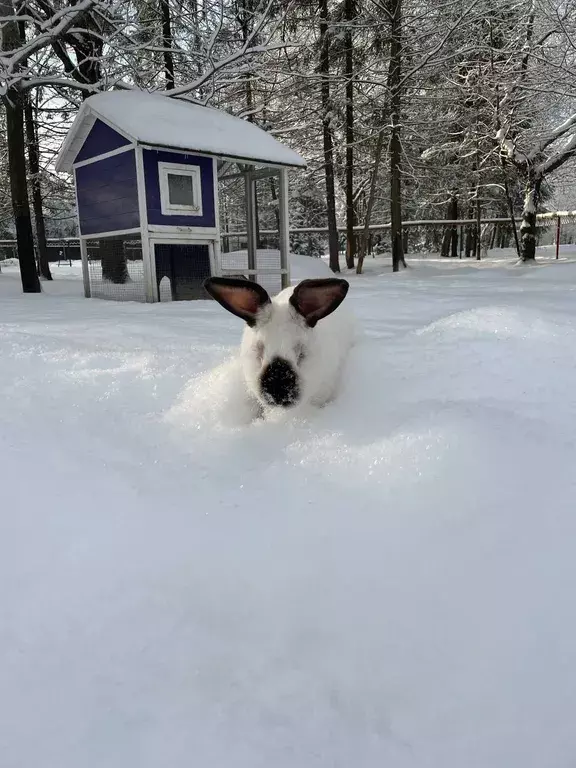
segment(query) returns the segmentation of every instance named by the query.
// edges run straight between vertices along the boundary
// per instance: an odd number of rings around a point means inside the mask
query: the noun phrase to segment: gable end
[[[95,157],[120,148],[121,147],[130,145],[130,141],[119,133],[97,118],[80,150],[74,159],[75,163]]]

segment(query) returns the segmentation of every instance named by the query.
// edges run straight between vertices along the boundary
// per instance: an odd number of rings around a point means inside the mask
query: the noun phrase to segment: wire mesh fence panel
[[[203,299],[207,297],[203,286],[204,280],[211,275],[210,250],[209,244],[203,243],[155,243],[154,252],[156,268],[156,276],[161,301],[169,301]]]
[[[47,247],[47,253],[49,262],[58,265],[65,264],[72,265],[72,263],[81,260],[81,252],[79,242],[71,242],[63,241],[59,243],[49,243]]]
[[[166,302],[173,301],[172,290],[170,278],[166,274],[160,280],[158,285],[159,299],[162,302]]]
[[[572,245],[576,243],[576,216],[567,218],[561,222],[560,237],[560,245]]]
[[[0,262],[4,261],[13,260],[17,260],[18,256],[16,241],[6,242],[0,243]]]
[[[248,278],[247,272],[249,268],[248,263],[248,253],[246,249],[240,249],[238,250],[229,251],[221,254],[221,268],[223,276]]]
[[[88,266],[91,296],[95,298],[101,298],[120,301],[145,301],[146,295],[141,240],[133,236],[118,236],[95,239],[87,241]]]
[[[246,198],[245,181],[241,175],[234,178],[221,180],[219,184],[219,209],[221,237],[221,252],[226,253],[247,248],[247,237],[246,233],[247,227]],[[244,234],[234,235],[236,231]]]
[[[239,276],[255,280],[260,284],[273,296],[282,289],[282,282],[279,225],[279,180],[275,174],[255,179],[253,204],[254,210],[255,229],[253,236],[256,248],[254,264],[250,264],[249,245],[246,179],[239,175],[232,178],[221,180],[219,188],[221,237],[221,268],[223,276]]]
[[[258,249],[256,256],[256,275],[250,276],[248,272],[248,250],[240,250],[221,254],[221,261],[222,275],[230,277],[240,277],[248,279],[252,277],[267,290],[270,295],[274,295],[280,292],[282,288],[282,281],[280,251],[276,249]]]
[[[576,241],[576,212],[572,211],[570,212],[553,213],[537,218],[538,244],[542,246],[557,245],[573,245]]]
[[[270,295],[274,295],[278,293],[282,290],[282,283],[280,250],[276,249],[267,248],[269,249],[258,249],[256,258],[258,274],[258,282],[267,290]]]

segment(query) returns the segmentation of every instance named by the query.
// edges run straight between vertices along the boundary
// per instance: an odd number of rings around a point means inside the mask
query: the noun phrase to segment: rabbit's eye
[[[264,345],[261,341],[256,344],[256,355],[259,362],[262,362],[264,355]]]
[[[301,345],[298,345],[295,349],[296,358],[297,360],[297,364],[299,365],[305,360],[306,356],[306,352],[305,348]]]

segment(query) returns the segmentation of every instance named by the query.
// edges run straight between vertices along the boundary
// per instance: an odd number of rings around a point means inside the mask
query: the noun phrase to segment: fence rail
[[[402,222],[402,228],[406,230],[418,227],[477,227],[478,219],[435,219],[407,220]],[[537,215],[537,224],[544,226],[552,226],[556,223],[556,244],[559,244],[560,232],[562,221],[566,219],[572,219],[576,221],[576,210],[568,210],[543,213]],[[63,249],[60,260],[58,254],[51,253],[51,261],[61,260],[66,261],[73,257],[67,252],[67,248],[79,248],[79,237],[62,237],[60,238],[48,238],[47,243],[52,251],[59,247]],[[290,227],[290,234],[297,235],[328,234],[328,227]],[[480,219],[480,225],[512,225],[512,220],[508,217],[487,217]],[[16,257],[16,239],[2,239],[0,243],[0,261],[6,258],[6,250],[11,249]],[[391,228],[390,222],[382,222],[369,225],[368,229],[369,233],[385,232]],[[248,232],[242,231],[221,231],[221,237],[225,240],[246,237]],[[271,236],[278,235],[278,230],[272,229],[263,229],[258,232],[262,236]],[[363,233],[367,228],[362,225],[354,226],[355,233]],[[342,225],[337,227],[338,232],[342,233],[346,232],[346,226]],[[521,220],[521,216],[517,215],[516,224]]]
[[[71,262],[69,261],[80,259],[79,238],[70,237],[68,238],[50,238],[47,240],[48,254],[48,260],[52,263],[63,261]],[[17,241],[13,239],[4,239],[0,241],[0,262],[4,261],[9,258],[17,258]]]
[[[435,219],[407,220],[402,222],[402,228],[430,226],[476,226],[479,221],[475,218],[467,219]],[[571,218],[576,219],[576,210],[572,211],[561,211],[537,214],[537,222],[555,221],[556,219]],[[328,227],[290,227],[290,233],[315,234],[328,234]],[[508,217],[489,217],[480,219],[481,224],[495,224],[512,225],[512,220]],[[369,225],[368,230],[373,232],[389,230],[391,226],[390,222]],[[230,230],[221,232],[222,237],[228,237],[232,238],[246,236],[247,232]],[[278,230],[269,230],[261,229],[260,235],[273,235],[278,234]],[[365,225],[358,225],[353,228],[356,233],[365,231]],[[346,226],[340,225],[336,227],[339,232],[346,232]],[[515,219],[516,223],[521,222],[521,214]]]

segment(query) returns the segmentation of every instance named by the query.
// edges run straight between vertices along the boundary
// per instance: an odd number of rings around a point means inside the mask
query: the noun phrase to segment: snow
[[[328,265],[324,260],[317,258],[312,258],[302,255],[290,254],[290,276],[293,283],[297,283],[304,279],[311,278],[326,278],[334,276]]]
[[[54,267],[55,279],[40,296],[20,294],[16,267],[6,266],[0,276],[0,606],[0,764],[5,768],[127,768],[210,766],[216,768],[461,768],[566,767],[576,761],[576,653],[573,603],[576,488],[576,252],[564,246],[561,261],[524,269],[497,262],[413,260],[411,270],[394,276],[381,259],[366,259],[367,275],[351,277],[349,300],[364,329],[338,400],[326,408],[241,427],[231,422],[237,386],[227,364],[243,329],[240,322],[211,301],[150,305],[82,299],[78,265]],[[311,275],[324,268],[321,261],[310,260]],[[307,274],[302,256],[296,280]]]
[[[103,92],[90,96],[82,105],[56,161],[56,171],[69,171],[95,117],[103,119],[138,143],[175,149],[202,152],[213,155],[264,163],[298,167],[306,167],[306,162],[296,152],[278,142],[273,136],[253,124],[222,111],[143,91],[122,90]]]

